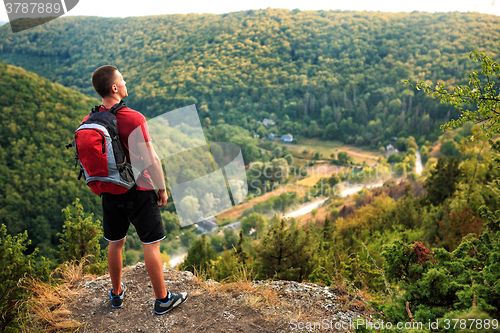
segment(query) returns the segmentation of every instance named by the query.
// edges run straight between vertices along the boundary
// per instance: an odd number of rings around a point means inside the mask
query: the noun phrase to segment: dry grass
[[[259,309],[263,307],[270,307],[274,308],[280,306],[281,302],[276,291],[271,286],[257,286],[248,281],[238,281],[240,282],[226,283],[203,283],[201,287],[210,295],[219,295],[223,294],[230,295],[234,297],[241,295],[241,299],[245,305],[255,309]]]
[[[75,282],[80,280],[89,275],[84,273],[84,269],[85,261],[83,260],[79,262],[67,262],[63,264],[57,269],[55,270],[53,274],[59,274],[61,277],[61,281],[70,286],[72,286]]]
[[[222,294],[234,297],[241,295],[241,298],[244,304],[252,308],[258,309],[264,307],[276,307],[280,305],[280,301],[277,294],[276,290],[269,286],[257,286],[251,283],[255,278],[253,271],[244,267],[232,276],[219,283],[214,281],[202,282],[206,280],[206,273],[195,270],[194,276],[195,274],[196,279],[204,293],[211,295],[222,295]]]
[[[66,319],[70,312],[66,307],[66,300],[75,296],[77,292],[71,289],[74,283],[85,276],[83,271],[84,261],[78,263],[65,263],[53,272],[48,282],[44,282],[31,277],[23,279],[19,282],[21,286],[27,290],[32,296],[24,303],[27,314],[28,320],[23,330],[25,332],[41,331],[46,332],[74,332],[82,325],[78,321]],[[54,278],[55,274],[61,277]]]
[[[313,175],[315,176],[308,177],[303,179],[298,182],[298,185],[303,186],[313,186],[323,177],[320,175]]]
[[[357,312],[361,311],[365,311],[371,299],[371,296],[366,289],[361,289],[356,287],[352,282],[343,279],[338,282],[336,287],[340,290],[341,295],[339,299],[341,305],[340,309],[343,311],[347,311],[349,310]]]
[[[350,147],[352,148],[340,148],[339,147],[338,152],[346,152],[354,158],[352,159],[356,162],[365,162],[369,165],[376,163],[378,159],[381,155],[380,153],[375,154],[375,153],[364,152],[354,147]]]
[[[377,150],[375,150],[364,148],[360,148],[348,145],[344,145],[342,142],[334,141],[326,141],[315,139],[308,139],[306,140],[302,140],[300,144],[292,144],[280,143],[278,144],[289,149],[287,150],[293,151],[296,156],[303,158],[312,159],[314,154],[318,152],[322,154],[324,159],[329,159],[332,153],[336,155],[343,151],[348,153],[356,163],[361,163],[366,162],[368,166],[376,164],[378,159],[381,155]],[[308,150],[306,154],[302,154],[304,150]]]

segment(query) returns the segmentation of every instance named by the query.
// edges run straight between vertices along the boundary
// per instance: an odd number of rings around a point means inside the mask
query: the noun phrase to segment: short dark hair
[[[110,65],[106,65],[98,68],[94,71],[92,78],[92,84],[95,90],[102,98],[107,97],[110,93],[111,86],[116,83],[116,72],[119,70],[114,66]]]

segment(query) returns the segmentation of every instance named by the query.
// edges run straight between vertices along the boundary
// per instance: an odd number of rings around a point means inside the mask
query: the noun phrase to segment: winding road
[[[422,160],[421,162],[421,157],[418,146],[417,145],[416,154],[416,173],[420,175],[423,169]]]

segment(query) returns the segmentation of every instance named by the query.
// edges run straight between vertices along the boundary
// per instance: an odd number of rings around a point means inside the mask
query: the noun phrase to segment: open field
[[[297,159],[295,163],[295,167],[306,165],[308,159],[312,159],[313,155],[317,152],[321,153],[325,159],[329,159],[332,153],[338,154],[338,152],[344,151],[348,152],[355,162],[361,164],[364,162],[370,166],[377,164],[378,158],[382,155],[377,151],[358,148],[346,145],[338,141],[323,141],[315,139],[310,139],[301,141],[301,144],[292,144],[286,143],[276,140],[273,141],[293,152],[293,154],[302,159]],[[327,160],[325,164],[317,164],[307,168],[309,176],[292,184],[283,184],[277,189],[273,191],[244,202],[223,213],[219,214],[217,218],[220,222],[224,219],[236,219],[240,217],[244,210],[269,199],[270,197],[279,195],[284,192],[297,192],[302,197],[309,186],[313,186],[322,178],[329,177],[334,173],[351,172],[351,168],[329,164]],[[317,217],[323,217],[327,213],[320,209],[321,213]],[[271,152],[263,148],[258,148],[262,151]],[[302,154],[303,150],[308,150],[307,154]],[[310,215],[308,219],[313,218]]]
[[[317,164],[308,168],[308,174],[309,176],[303,179],[298,182],[299,185],[308,186],[312,186],[316,184],[321,178],[327,178],[334,174],[340,174],[344,171],[345,167],[329,164]],[[346,170],[345,172],[351,172],[351,168],[349,168],[349,171]]]
[[[308,140],[303,140],[298,144],[293,144],[276,141],[275,142],[293,152],[294,155],[301,158],[313,158],[315,153],[319,152],[324,159],[329,159],[332,153],[336,155],[340,152],[347,152],[353,159],[355,163],[361,163],[366,162],[367,165],[372,166],[376,164],[378,159],[382,154],[377,150],[362,148],[346,145],[339,141],[323,141],[316,139],[306,139]],[[307,153],[303,153],[307,150]]]
[[[284,184],[283,187],[267,193],[261,196],[259,196],[247,201],[244,201],[238,205],[227,211],[218,215],[216,220],[221,221],[227,218],[233,218],[235,219],[241,216],[245,209],[252,207],[258,203],[263,202],[267,200],[273,196],[277,196],[285,192],[298,192],[299,196],[303,196],[308,188],[303,189],[299,187],[294,186],[290,186],[285,188]]]
[[[324,178],[320,175],[316,175],[308,177],[307,177],[303,179],[298,182],[299,185],[308,186],[313,186],[322,178]]]

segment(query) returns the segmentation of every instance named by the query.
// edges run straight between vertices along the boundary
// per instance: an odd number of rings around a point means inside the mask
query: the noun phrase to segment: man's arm
[[[150,140],[145,143],[145,148],[146,152],[142,155],[146,161],[147,169],[154,183],[158,189],[159,205],[161,207],[165,206],[167,202],[168,198],[162,168],[161,161],[156,152]]]

